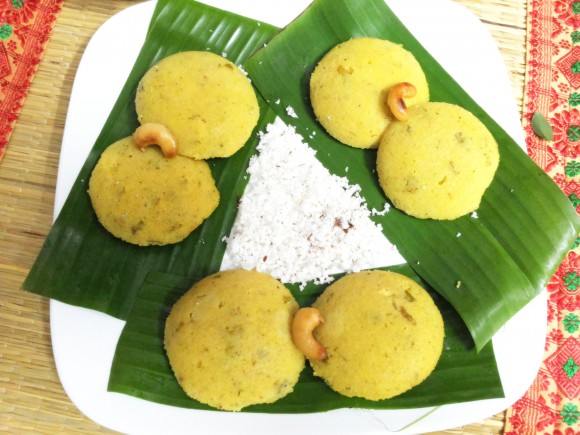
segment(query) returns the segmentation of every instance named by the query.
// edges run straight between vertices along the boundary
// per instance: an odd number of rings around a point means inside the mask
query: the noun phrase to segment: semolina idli
[[[113,235],[127,242],[141,246],[174,244],[181,241],[210,216],[219,203],[219,193],[207,162],[195,160],[178,155],[172,158],[165,158],[159,147],[148,147],[141,150],[137,148],[131,136],[116,142],[105,149],[91,174],[88,191],[93,208],[100,223]]]
[[[361,37],[351,39],[334,47],[322,58],[313,71],[310,81],[310,99],[315,116],[328,133],[342,143],[359,148],[376,148],[385,129],[393,119],[393,115],[387,104],[388,91],[395,85],[405,82],[412,84],[416,89],[416,95],[404,101],[408,106],[429,101],[429,91],[426,78],[420,65],[412,54],[400,45],[376,38]]]
[[[398,273],[376,270],[359,272],[347,275],[330,285],[313,304],[325,321],[314,330],[314,336],[319,343],[326,348],[327,356],[325,360],[309,360],[315,374],[320,377],[336,392],[349,397],[360,397],[371,400],[387,399],[398,395],[423,382],[434,369],[442,352],[444,335],[444,326],[442,316],[428,293],[412,279]]]
[[[229,157],[242,147],[249,138],[259,119],[259,107],[254,89],[244,72],[230,61],[214,53],[202,51],[187,51],[174,54],[162,60],[148,70],[139,83],[135,100],[138,119],[141,124],[154,123],[165,125],[174,137],[180,154],[197,159],[207,159],[217,157]]]
[[[377,168],[380,185],[394,206],[408,214],[419,218],[444,219],[454,219],[476,210],[485,191],[492,181],[499,163],[499,153],[496,141],[484,124],[470,112],[458,106],[447,103],[432,102],[408,108],[409,119],[405,122],[395,122],[390,125],[381,140],[377,156]]]
[[[291,321],[299,306],[288,289],[271,276],[260,272],[239,269],[215,273],[198,282],[175,303],[166,321],[164,336],[165,347],[170,364],[179,383],[187,395],[200,402],[222,410],[237,411],[254,404],[272,403],[292,392],[305,363],[304,357],[293,344],[291,336]]]

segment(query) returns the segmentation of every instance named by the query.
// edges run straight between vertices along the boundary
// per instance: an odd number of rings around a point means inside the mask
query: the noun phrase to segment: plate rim
[[[152,13],[156,1],[152,0],[131,6],[116,14],[107,20],[95,33],[91,39],[81,59],[78,70],[75,75],[75,80],[73,87],[63,135],[63,146],[61,150],[61,158],[59,162],[59,167],[57,181],[57,188],[55,198],[55,217],[62,206],[66,197],[66,186],[63,186],[62,175],[68,171],[70,171],[70,167],[67,163],[67,158],[63,159],[63,153],[69,153],[70,148],[68,145],[71,143],[75,126],[69,124],[69,115],[72,111],[70,107],[74,107],[75,98],[78,93],[77,85],[77,81],[80,71],[82,74],[83,62],[86,54],[92,52],[94,45],[99,43],[100,39],[109,31],[117,21],[128,20],[133,20],[138,16],[141,21],[144,15]],[[89,310],[72,306],[51,300],[50,304],[51,332],[51,338],[53,342],[53,350],[58,372],[66,392],[74,403],[81,411],[94,420],[99,423],[110,428],[130,432],[135,428],[125,422],[104,420],[101,415],[89,406],[77,404],[73,398],[78,396],[74,386],[63,380],[67,378],[67,373],[64,373],[66,364],[63,363],[62,346],[62,333],[59,329],[58,324],[61,319],[58,317],[71,310],[77,312],[81,317],[86,317]],[[519,398],[519,393],[523,394],[533,380],[531,377],[528,385],[519,387],[516,394],[514,391],[509,398],[499,399],[490,399],[482,401],[470,402],[452,405],[445,405],[437,410],[423,421],[410,428],[399,431],[395,429],[398,433],[407,434],[416,433],[415,430],[426,431],[441,430],[450,427],[454,427],[468,423],[472,420],[449,425],[436,425],[425,428],[424,423],[429,421],[430,418],[435,418],[451,407],[456,407],[457,411],[466,412],[462,408],[474,406],[479,406],[489,409],[481,419],[501,411],[509,406]],[[490,34],[484,28],[482,23],[470,12],[462,6],[449,0],[431,0],[430,5],[439,9],[444,8],[449,8],[456,13],[463,14],[468,21],[473,24],[475,19],[481,28],[479,30],[484,29],[490,41],[493,41]],[[385,416],[395,411],[359,410],[337,410],[328,412],[341,416],[339,420],[343,419],[342,414],[357,414],[363,417],[361,420],[367,420],[370,415],[374,419],[378,419],[381,434],[385,432]],[[494,346],[498,340],[501,346],[502,334],[505,335],[506,328],[509,329],[511,323],[517,322],[520,314],[531,307],[537,311],[542,311],[537,307],[545,305],[546,293],[545,291],[527,306],[498,333],[494,340]],[[93,318],[98,318],[106,322],[112,322],[114,331],[113,335],[120,334],[121,329],[124,322],[105,315],[101,313],[92,312],[91,315],[96,314]],[[387,4],[396,11],[404,7],[405,0],[386,0]],[[205,0],[202,2],[218,6],[231,4],[232,0]],[[135,406],[139,407],[150,408],[150,405],[143,406],[143,400],[128,396],[123,396],[132,402],[137,400],[137,405],[131,404],[131,408]],[[212,411],[186,410],[182,408],[176,408],[180,411],[194,414],[200,413],[216,414]],[[280,416],[280,414],[253,414],[245,413],[245,415],[260,415],[262,419],[268,420],[271,418],[263,416]],[[515,137],[517,133],[515,126],[511,125],[510,130],[506,129],[511,134]],[[166,405],[162,405],[151,402],[145,402],[154,405],[154,407],[173,408]],[[520,136],[515,139],[523,147],[523,130]],[[489,102],[479,103],[484,109],[488,110]],[[501,60],[501,54],[493,42],[497,57]],[[511,91],[511,86],[507,75],[507,71],[504,71],[507,84]],[[319,414],[293,414],[293,416],[308,416],[317,415]],[[541,363],[541,355],[536,364],[538,371]],[[105,395],[118,396],[117,393],[112,393],[106,392]],[[309,4],[310,0],[305,0],[301,3]],[[432,409],[433,408],[425,408],[422,412]],[[236,416],[232,421],[239,420]],[[305,420],[312,420],[310,417]],[[543,339],[542,341],[542,351],[543,349]],[[230,414],[220,414],[221,416]],[[498,409],[494,412],[491,410]],[[453,75],[452,71],[448,71]],[[504,379],[502,375],[502,383]],[[537,354],[535,358],[537,361]]]

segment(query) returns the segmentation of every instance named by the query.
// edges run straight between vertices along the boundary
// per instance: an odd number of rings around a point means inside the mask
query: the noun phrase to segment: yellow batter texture
[[[146,73],[139,84],[136,96],[136,109],[139,123],[158,123],[166,126],[176,140],[179,154],[197,159],[231,156],[246,143],[259,119],[259,107],[254,89],[245,74],[234,64],[221,56],[209,52],[195,51],[188,51],[172,55],[160,61]]]
[[[239,269],[214,274],[197,283],[174,305],[165,325],[165,347],[170,363],[179,383],[189,397],[216,408],[233,411],[238,411],[250,405],[274,402],[292,392],[305,363],[305,359],[293,344],[291,336],[291,323],[298,306],[290,291],[270,275]]]
[[[313,304],[321,313],[325,321],[314,330],[315,338],[326,348],[328,355],[326,360],[310,362],[316,375],[322,377],[329,386],[338,393],[351,397],[361,397],[371,400],[387,399],[398,395],[423,382],[436,366],[443,348],[444,328],[442,316],[428,293],[410,278],[396,273],[376,270],[359,272],[347,275],[329,286]]]
[[[446,219],[453,219],[474,211],[478,208],[484,192],[491,183],[499,163],[499,153],[496,141],[485,125],[470,112],[456,105],[432,102],[409,108],[409,119],[405,122],[393,122],[382,137],[377,156],[377,168],[380,184],[385,193],[395,206],[408,214],[419,218]]]
[[[150,146],[141,151],[134,143],[132,137],[127,137],[109,146],[102,154],[91,175],[89,182],[89,194],[93,208],[99,221],[109,232],[127,242],[141,246],[174,244],[181,241],[210,216],[219,203],[219,193],[208,165],[205,161],[199,161],[178,155],[169,159],[165,158],[157,146]]]
[[[388,41],[375,38],[362,37],[352,39],[335,46],[319,62],[312,74],[310,82],[310,96],[313,109],[317,119],[329,134],[344,144],[359,148],[376,148],[385,129],[394,118],[387,104],[387,95],[392,86],[405,82],[411,83],[417,90],[416,96],[405,100],[407,106],[429,101],[429,91],[426,78],[420,65],[412,54],[401,46]]]

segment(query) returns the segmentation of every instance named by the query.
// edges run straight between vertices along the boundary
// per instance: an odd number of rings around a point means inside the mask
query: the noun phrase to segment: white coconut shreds
[[[260,133],[259,154],[251,159],[248,168],[250,179],[239,205],[238,215],[230,236],[225,238],[227,246],[222,269],[236,268],[253,269],[270,274],[285,283],[299,283],[303,285],[308,281],[319,283],[332,282],[331,274],[342,272],[352,272],[372,267],[385,266],[404,262],[394,246],[389,243],[382,233],[380,228],[369,219],[370,213],[359,193],[360,187],[349,185],[347,179],[331,175],[315,157],[315,151],[307,145],[293,127],[285,125],[279,118],[272,124],[268,125],[265,132]]]

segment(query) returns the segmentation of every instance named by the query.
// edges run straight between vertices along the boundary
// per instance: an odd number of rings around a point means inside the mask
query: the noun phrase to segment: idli
[[[377,169],[380,185],[395,207],[414,217],[444,220],[454,219],[478,209],[483,195],[493,180],[499,161],[498,145],[492,135],[482,122],[470,112],[458,106],[447,103],[432,102],[408,108],[409,119],[404,122],[393,122],[382,137],[377,156]]]
[[[162,60],[148,70],[139,83],[135,100],[138,119],[141,124],[154,123],[166,126],[175,139],[179,154],[197,159],[205,159],[231,156],[246,143],[259,119],[259,107],[254,89],[244,72],[230,61],[214,53],[202,51],[187,51],[174,54]]]
[[[392,87],[401,83],[410,83],[416,90],[416,95],[405,100],[407,106],[429,101],[429,91],[426,78],[420,65],[412,54],[400,45],[376,38],[362,37],[351,39],[332,48],[319,62],[311,75],[310,84],[310,99],[315,116],[328,133],[342,143],[358,148],[376,148],[385,129],[394,118],[387,102],[388,93]]]
[[[178,155],[172,158],[166,158],[158,146],[150,146],[140,150],[135,144],[132,137],[127,137],[111,145],[105,149],[91,174],[88,191],[93,208],[100,223],[113,235],[127,242],[141,246],[174,244],[181,241],[213,213],[219,202],[219,193],[207,162],[195,160]]]
[[[291,322],[299,306],[288,289],[271,276],[260,272],[238,269],[216,273],[198,282],[173,306],[165,325],[165,347],[170,364],[180,385],[188,396],[216,408],[233,411],[238,411],[250,405],[274,402],[292,392],[305,363],[304,357],[293,344],[291,336]]]
[[[327,350],[325,359],[310,359],[315,375],[320,376],[335,391],[346,396],[377,400],[387,399],[398,395],[423,382],[434,369],[442,352],[444,335],[444,326],[442,316],[428,293],[414,281],[404,275],[385,271],[375,270],[359,272],[347,275],[330,285],[313,304],[325,321],[314,330],[314,337]]]

